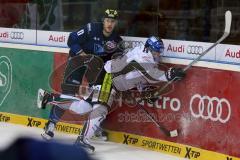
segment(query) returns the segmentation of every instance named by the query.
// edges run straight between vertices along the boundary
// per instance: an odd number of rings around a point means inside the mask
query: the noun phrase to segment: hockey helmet
[[[118,15],[118,14],[117,10],[110,9],[106,9],[104,13],[104,18],[108,18],[117,19]]]
[[[145,48],[147,48],[151,51],[160,52],[161,54],[164,50],[164,45],[162,40],[157,38],[157,37],[152,36],[148,38],[145,44]]]

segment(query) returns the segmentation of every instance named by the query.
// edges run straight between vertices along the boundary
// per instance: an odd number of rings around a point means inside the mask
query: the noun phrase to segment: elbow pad
[[[79,55],[80,52],[82,52],[82,50],[80,46],[81,45],[75,44],[71,46],[70,49],[69,54],[72,58],[73,57],[77,55]]]

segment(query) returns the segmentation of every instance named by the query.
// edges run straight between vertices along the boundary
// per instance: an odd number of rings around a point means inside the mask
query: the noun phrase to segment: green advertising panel
[[[37,108],[37,92],[39,88],[50,90],[49,83],[49,77],[52,71],[53,65],[53,57],[54,53],[50,52],[36,51],[30,50],[18,49],[0,48],[0,112],[5,112],[24,115],[42,118],[47,118],[49,113],[49,109],[45,110],[41,110]]]

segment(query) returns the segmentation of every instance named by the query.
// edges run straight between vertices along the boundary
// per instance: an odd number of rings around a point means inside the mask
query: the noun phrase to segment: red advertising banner
[[[151,137],[188,145],[204,149],[222,153],[234,156],[240,157],[240,152],[238,148],[240,144],[239,140],[240,130],[240,107],[239,109],[240,101],[238,97],[238,86],[240,86],[240,74],[237,72],[209,69],[197,67],[193,67],[188,72],[184,80],[172,84],[164,94],[159,96],[155,104],[144,103],[144,108],[154,117],[157,122],[169,131],[178,129],[178,137],[168,137],[152,122],[140,108],[139,106],[132,106],[124,104],[109,114],[105,123],[105,127],[111,130],[120,131]]]
[[[240,107],[239,109],[240,101],[238,95],[240,83],[240,76],[239,72],[205,68],[201,67],[193,67],[188,70],[185,78],[181,81],[174,82],[173,84],[169,85],[165,92],[159,96],[157,101],[153,104],[144,102],[144,107],[160,125],[169,131],[178,130],[178,135],[175,137],[170,137],[163,133],[149,118],[133,100],[123,101],[120,99],[116,99],[116,104],[110,112],[107,118],[104,122],[105,129],[124,132],[174,142],[225,154],[233,156],[240,157],[240,151],[238,147],[240,144],[239,140],[240,130]],[[64,63],[67,57],[67,54],[55,54],[55,60],[54,67],[59,70],[54,77],[55,82],[59,82],[64,68],[59,69],[59,66]],[[77,117],[68,113],[63,118],[77,122]],[[60,91],[60,83],[56,83],[55,86],[56,91]]]

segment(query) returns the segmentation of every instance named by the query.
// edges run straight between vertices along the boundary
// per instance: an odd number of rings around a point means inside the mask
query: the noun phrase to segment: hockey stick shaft
[[[224,33],[220,39],[207,49],[200,55],[184,68],[183,69],[184,73],[185,72],[197,62],[212,49],[217,45],[223,41],[223,40],[227,38],[230,33],[231,24],[232,20],[232,16],[231,11],[226,11],[225,14],[225,26]],[[167,82],[158,92],[154,94],[155,97],[160,95],[162,91],[166,89],[166,87],[172,83],[175,79],[176,78],[172,79],[173,80]]]
[[[147,116],[160,130],[166,135],[170,137],[176,137],[178,133],[177,134],[177,130],[172,131],[168,131],[162,124],[157,123],[153,116],[152,116],[142,105],[138,104],[136,105],[143,111],[144,111]]]
[[[184,72],[188,70],[191,66],[197,62],[212,49],[217,45],[223,41],[223,40],[227,38],[230,33],[230,32],[232,17],[231,11],[226,11],[225,16],[225,28],[224,33],[220,39],[207,49],[200,55],[195,59],[187,66],[183,69]]]

